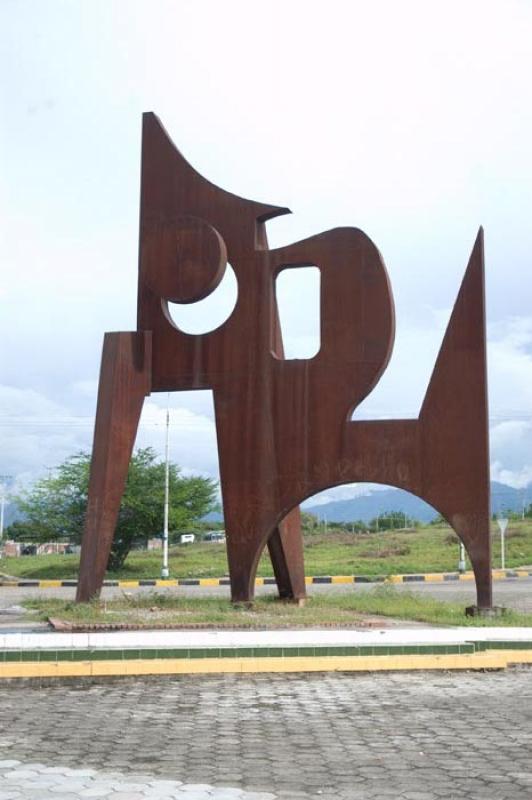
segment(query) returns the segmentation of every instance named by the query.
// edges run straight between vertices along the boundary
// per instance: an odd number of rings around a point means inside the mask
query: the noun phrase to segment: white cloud
[[[78,4],[2,4],[0,24],[3,110],[0,209],[2,215],[0,349],[2,367],[0,464],[3,472],[34,476],[91,441],[103,331],[135,328],[141,111],[154,109],[191,163],[216,183],[243,196],[291,206],[295,215],[268,223],[271,246],[278,246],[345,223],[364,228],[382,251],[392,281],[398,324],[395,350],[389,368],[357,416],[417,416],[450,312],[453,305],[479,223],[485,224],[493,474],[515,483],[525,481],[531,464],[528,429],[514,434],[502,424],[529,422],[532,411],[532,283],[529,279],[532,255],[532,103],[530,99],[532,7],[516,0],[457,2],[332,0],[326,5],[315,0],[273,1],[266,8],[241,0],[183,3],[131,0],[125,16],[117,4],[96,0],[84,9]],[[172,455],[186,469],[216,474],[217,462],[211,394],[201,392],[173,396]],[[162,455],[165,398],[153,395],[145,406],[138,442],[152,443]],[[309,333],[304,290],[293,307],[294,344],[305,344]]]
[[[491,467],[492,479],[507,484],[516,488],[523,488],[532,482],[532,420],[509,420],[493,425],[490,432],[490,442],[492,462]]]
[[[335,501],[346,500],[371,494],[377,491],[385,491],[388,487],[381,484],[364,483],[362,484],[352,484],[341,486],[331,488],[314,496],[307,501],[305,501],[305,505],[316,506],[323,505],[327,503]]]
[[[89,447],[92,436],[92,421],[88,418],[79,417],[69,408],[50,399],[37,391],[2,385],[0,389],[0,434],[1,438],[0,457],[0,473],[12,475],[18,483],[31,481],[44,474],[73,453]]]
[[[0,416],[0,474],[13,476],[17,484],[28,483],[45,474],[71,455],[82,450],[89,451],[92,446],[94,412],[87,414],[78,412],[75,404],[70,406],[59,404],[39,392],[0,385],[0,403],[3,410]],[[170,417],[170,458],[181,465],[184,474],[201,474],[218,478],[218,464],[214,423],[212,419],[176,403],[176,395],[173,393]],[[149,399],[144,404],[135,446],[152,446],[162,459],[164,454],[166,409]],[[83,382],[84,389],[88,389],[90,382]],[[203,404],[207,406],[209,398],[204,398]]]
[[[181,466],[184,474],[200,474],[218,479],[218,463],[216,433],[213,419],[201,413],[197,413],[181,403],[180,393],[172,393],[170,407],[170,459]],[[137,446],[152,446],[162,455],[164,451],[166,424],[166,408],[149,399],[145,401],[137,438]],[[211,399],[210,392],[204,401],[206,405]]]

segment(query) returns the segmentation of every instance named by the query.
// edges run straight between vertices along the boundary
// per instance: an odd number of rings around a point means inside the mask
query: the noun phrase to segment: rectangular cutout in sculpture
[[[275,290],[275,301],[278,309],[281,334],[284,345],[284,359],[310,359],[317,355],[321,345],[320,314],[320,294],[321,282],[320,270],[315,266],[298,267],[292,268],[288,266],[277,275]]]

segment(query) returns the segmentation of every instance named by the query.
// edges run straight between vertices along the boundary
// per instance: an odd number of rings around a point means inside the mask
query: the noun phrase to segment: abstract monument
[[[199,175],[179,153],[154,114],[146,113],[143,124],[137,332],[107,333],[104,339],[87,513],[83,540],[77,600],[86,601],[101,589],[144,398],[155,391],[206,389],[213,390],[232,600],[249,602],[253,597],[255,572],[263,547],[268,546],[281,597],[298,599],[306,595],[298,504],[317,492],[340,484],[368,481],[398,486],[423,498],[447,519],[466,547],[475,572],[478,609],[492,606],[483,244],[482,231],[478,234],[418,419],[379,421],[351,421],[352,412],[377,384],[390,358],[394,337],[394,305],[387,273],[379,251],[362,230],[337,228],[279,249],[269,250],[265,222],[289,210],[246,200],[222,190]],[[321,273],[321,346],[316,357],[306,360],[285,360],[275,293],[275,279],[281,270],[316,265]],[[179,330],[169,314],[168,302],[195,303],[218,287],[229,259],[238,281],[238,301],[227,322],[205,335],[190,335]]]

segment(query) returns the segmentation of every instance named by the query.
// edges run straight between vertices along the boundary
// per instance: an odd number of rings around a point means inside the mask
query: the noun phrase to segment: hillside
[[[320,505],[312,505],[312,500],[304,506],[304,510],[315,515],[321,520],[326,520],[330,522],[348,522],[356,520],[361,520],[367,522],[381,514],[391,511],[399,511],[412,518],[425,522],[429,522],[437,516],[437,512],[430,506],[416,496],[402,490],[390,488],[382,491],[376,490],[367,495],[361,496],[346,500],[335,501]],[[492,513],[499,513],[505,510],[518,512],[522,510],[523,499],[528,503],[532,503],[532,487],[525,491],[516,489],[496,482],[491,482],[491,499]]]

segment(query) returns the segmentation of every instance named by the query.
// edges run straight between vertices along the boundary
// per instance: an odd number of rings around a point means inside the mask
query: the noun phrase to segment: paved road
[[[494,581],[494,602],[498,605],[532,613],[532,577]],[[424,583],[396,584],[398,591],[415,591],[442,599],[463,602],[464,606],[473,604],[475,600],[474,582]],[[44,590],[31,588],[0,587],[0,610],[20,603],[25,596],[34,596],[61,597],[67,599],[73,599],[75,595],[75,588],[48,589]],[[169,592],[184,596],[229,596],[229,587],[173,587],[157,591]],[[325,592],[351,592],[366,591],[372,588],[374,584],[354,584],[321,585],[317,584],[307,587],[309,595]],[[103,597],[119,596],[124,590],[112,587],[103,589]],[[257,594],[274,594],[272,586],[257,588]],[[127,593],[154,591],[149,587],[142,587],[138,589],[128,589]]]
[[[110,800],[141,800],[146,797],[191,800],[273,800],[279,798],[334,800],[372,800],[395,797],[404,800],[530,800],[532,793],[532,672],[528,670],[493,673],[358,675],[337,674],[307,675],[186,677],[151,680],[126,680],[96,685],[39,687],[16,684],[0,686],[0,799],[5,800],[106,797]]]

